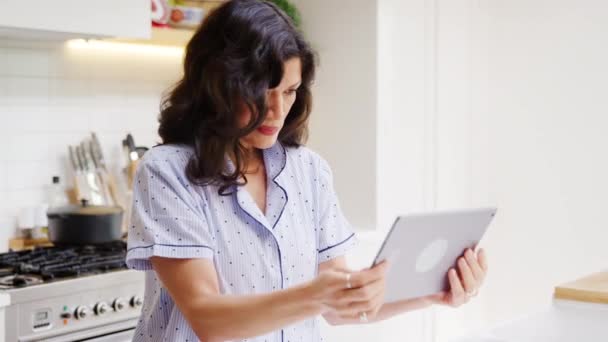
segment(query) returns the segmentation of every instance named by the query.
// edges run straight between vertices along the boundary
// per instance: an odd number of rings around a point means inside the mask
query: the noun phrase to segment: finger
[[[487,273],[488,268],[488,264],[487,255],[484,249],[483,248],[479,250],[477,254],[477,258],[480,265],[480,266],[484,272],[484,274]]]
[[[354,288],[362,287],[368,284],[376,281],[384,277],[388,266],[388,262],[384,261],[383,262],[371,268],[356,272],[351,273],[351,283]]]
[[[332,270],[328,270],[323,272],[321,276],[326,277],[325,283],[329,291],[340,291],[347,288],[348,282],[349,273]],[[351,279],[352,279],[352,274],[350,275]]]
[[[458,266],[462,280],[463,286],[466,292],[474,292],[477,288],[477,283],[467,262],[462,256],[458,260]]]
[[[452,305],[458,306],[465,302],[465,292],[457,273],[455,269],[452,268],[448,273],[448,275],[450,286],[450,290]]]
[[[362,302],[355,302],[351,303],[347,306],[338,309],[339,314],[345,316],[353,316],[357,315],[362,312],[367,312],[368,315],[373,316],[379,311],[382,304],[384,300],[384,293],[378,293],[377,295],[368,301]]]
[[[370,313],[374,311],[378,305],[376,300],[370,300],[372,301],[360,302],[352,303],[346,307],[338,309],[339,315],[353,316],[357,315],[362,312],[366,312]]]
[[[485,277],[485,273],[482,269],[477,260],[474,253],[471,249],[468,249],[465,253],[465,259],[469,267],[470,268],[474,278],[476,281],[478,286],[482,283]]]
[[[384,283],[382,280],[378,280],[363,287],[343,290],[338,293],[335,301],[337,305],[347,305],[353,302],[361,302],[368,301],[378,295],[378,293],[382,292],[384,288]]]
[[[339,318],[343,320],[348,321],[355,322],[353,321],[361,322],[361,316],[362,312],[360,312],[353,314],[349,314],[339,315]],[[370,312],[366,312],[366,314],[369,321],[372,317],[373,317]]]

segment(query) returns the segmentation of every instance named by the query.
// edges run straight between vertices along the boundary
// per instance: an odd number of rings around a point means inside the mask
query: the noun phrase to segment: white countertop
[[[10,297],[8,294],[0,292],[0,308],[6,307],[6,306],[10,305]]]
[[[571,342],[575,341],[594,342],[603,342],[608,341],[608,331],[606,327],[608,320],[608,305],[559,300],[554,300],[553,304],[548,309],[522,317],[500,325],[482,333],[459,339],[453,342]]]

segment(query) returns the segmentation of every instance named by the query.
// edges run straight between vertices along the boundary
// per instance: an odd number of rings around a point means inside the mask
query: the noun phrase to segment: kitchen
[[[338,1],[294,0],[301,13],[303,28],[320,54],[321,66],[316,85],[310,144],[330,161],[336,175],[336,186],[347,215],[361,234],[362,250],[350,259],[354,266],[367,264],[396,214],[442,208],[498,204],[501,213],[485,239],[492,267],[486,285],[476,300],[457,310],[437,308],[369,326],[327,328],[327,335],[337,341],[355,337],[362,341],[373,338],[385,340],[449,341],[465,333],[483,330],[531,312],[541,312],[551,307],[554,286],[607,269],[603,211],[606,163],[603,151],[606,103],[600,83],[607,71],[603,62],[607,51],[595,43],[604,40],[606,6],[592,1],[565,1],[551,5],[539,1],[491,2],[459,1],[351,1],[349,7]],[[52,177],[58,174],[62,183],[71,186],[67,145],[75,145],[95,131],[113,172],[120,176],[124,155],[122,142],[130,132],[139,146],[151,147],[157,143],[156,122],[161,94],[179,77],[184,36],[158,37],[159,30],[150,31],[147,2],[116,12],[117,2],[107,1],[94,10],[105,15],[93,16],[72,1],[53,1],[60,14],[37,17],[24,7],[30,2],[7,2],[8,6],[21,6],[0,14],[2,38],[0,46],[0,110],[3,120],[0,130],[0,240],[5,253],[10,239],[17,237],[17,219],[21,210],[45,202]],[[111,306],[113,298],[122,297],[128,303],[139,291],[126,289],[124,294],[103,299]],[[130,37],[130,44],[119,45],[108,37]],[[359,151],[360,163],[349,156],[352,149]],[[39,7],[38,13],[53,13],[51,8]],[[164,43],[147,42],[149,34]],[[37,1],[35,6],[49,6],[46,1]],[[88,322],[71,319],[68,325]],[[335,144],[337,131],[341,144]],[[72,8],[69,18],[64,9]]]

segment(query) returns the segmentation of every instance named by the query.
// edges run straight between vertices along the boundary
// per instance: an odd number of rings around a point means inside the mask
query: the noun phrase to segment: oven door
[[[71,333],[38,340],[36,341],[51,342],[71,342],[75,341],[98,342],[128,342],[132,341],[137,319],[111,324]]]

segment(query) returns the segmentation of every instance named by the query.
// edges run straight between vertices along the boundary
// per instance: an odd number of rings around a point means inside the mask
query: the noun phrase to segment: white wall
[[[397,212],[422,210],[431,199],[428,195],[430,180],[425,173],[431,164],[425,154],[428,136],[427,132],[425,88],[420,86],[428,76],[427,70],[418,67],[425,62],[425,47],[429,37],[425,35],[425,22],[424,1],[360,0],[347,2],[314,0],[302,0],[297,2],[302,14],[304,32],[320,55],[320,68],[315,87],[315,105],[312,117],[310,145],[328,157],[332,164],[337,189],[347,216],[358,228],[371,231],[358,234],[363,244],[349,256],[350,265],[356,268],[369,266],[389,225]],[[431,337],[431,321],[429,312],[421,311],[400,316],[388,321],[367,326],[327,327],[325,331],[330,341],[429,341]],[[407,29],[400,27],[407,22]]]
[[[435,138],[433,124],[435,107],[434,80],[436,72],[433,64],[434,48],[434,31],[429,19],[432,9],[425,0],[380,0],[379,4],[378,25],[378,89],[377,144],[378,160],[377,164],[378,204],[378,228],[383,231],[387,231],[397,215],[431,208],[434,204],[434,160],[432,148]]]
[[[434,341],[446,341],[469,330],[481,328],[548,305],[555,284],[608,267],[607,231],[602,228],[607,223],[602,211],[608,185],[605,176],[608,162],[604,148],[608,142],[604,131],[608,124],[604,114],[608,106],[602,87],[608,70],[604,63],[608,54],[605,42],[607,3],[598,1],[480,1],[472,0],[406,1],[380,0],[378,4],[378,25],[377,200],[377,226],[381,232],[397,213],[425,209],[499,205],[499,214],[483,243],[489,252],[491,269],[485,288],[476,300],[457,310],[442,308],[434,310],[435,322]]]
[[[489,251],[491,268],[487,284],[479,299],[463,310],[438,312],[438,340],[443,341],[456,333],[501,321],[548,305],[555,285],[588,273],[608,268],[608,233],[604,207],[606,202],[608,158],[605,152],[608,102],[603,94],[605,80],[608,75],[606,39],[608,6],[605,2],[564,0],[558,1],[525,0],[507,1],[447,1],[439,1],[438,66],[438,207],[496,204],[500,207],[498,216],[487,235],[485,244]]]
[[[37,204],[44,199],[44,186],[50,183],[53,175],[65,176],[67,169],[66,158],[68,144],[75,144],[93,131],[97,132],[110,163],[120,157],[119,146],[126,133],[132,132],[138,145],[149,146],[157,142],[156,132],[160,93],[179,75],[181,56],[171,49],[154,52],[137,50],[123,51],[89,48],[76,48],[61,44],[2,41],[0,48],[0,252],[6,250],[8,238],[14,235],[15,217],[20,207]]]
[[[497,266],[489,313],[493,319],[504,316],[490,309],[500,304],[508,313],[546,302],[554,284],[608,267],[607,229],[608,219],[604,214],[608,189],[608,156],[607,152],[608,100],[605,95],[605,81],[608,77],[608,47],[603,43],[607,38],[608,23],[605,19],[608,14],[608,3],[601,1],[518,1],[488,1],[486,11],[491,19],[489,27],[487,91],[475,95],[488,97],[487,120],[475,129],[487,129],[490,146],[484,157],[490,179],[489,194],[504,208],[501,218],[491,236]],[[499,295],[513,290],[518,295],[507,301]]]
[[[317,0],[295,0],[302,15],[304,32],[320,56],[320,65],[314,89],[314,105],[310,127],[310,147],[318,151],[330,161],[334,174],[336,188],[340,196],[341,204],[350,222],[360,230],[372,230],[376,228],[376,202],[377,198],[376,177],[377,142],[376,138],[377,86],[376,58],[377,54],[377,1],[363,0],[353,0],[348,2]]]

